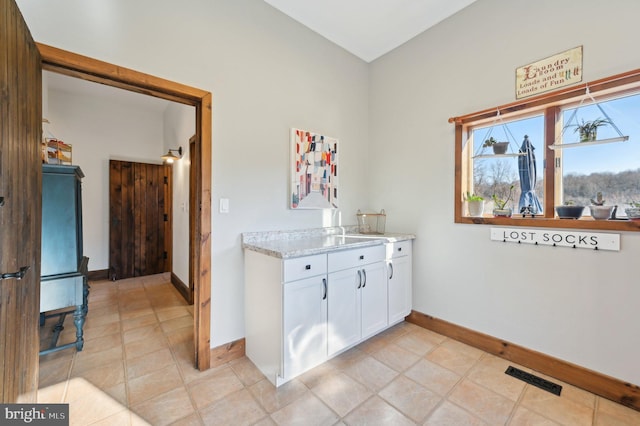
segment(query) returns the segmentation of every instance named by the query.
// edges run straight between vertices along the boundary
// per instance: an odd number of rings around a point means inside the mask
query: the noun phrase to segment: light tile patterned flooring
[[[193,368],[193,311],[168,281],[168,274],[127,280],[91,282],[89,314],[85,328],[85,349],[81,352],[69,349],[41,357],[39,402],[69,402],[71,425],[251,425],[461,425],[640,425],[640,413],[548,377],[563,386],[561,398],[503,374],[509,365],[532,371],[409,323],[402,323],[276,389],[265,378],[246,357],[203,372]],[[75,339],[75,330],[70,317],[61,336],[62,343]],[[50,328],[49,321],[41,333],[44,337]]]

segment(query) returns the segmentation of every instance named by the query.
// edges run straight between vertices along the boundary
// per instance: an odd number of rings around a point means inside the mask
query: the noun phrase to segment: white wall
[[[288,209],[289,128],[298,127],[338,138],[340,142],[340,207],[344,223],[355,224],[355,213],[358,208],[367,209],[368,167],[366,157],[369,150],[368,117],[368,65],[260,0],[194,0],[186,7],[170,0],[118,0],[102,1],[64,0],[43,3],[37,0],[17,0],[18,5],[36,41],[213,92],[212,257],[211,261],[212,325],[211,346],[217,346],[244,336],[243,289],[243,262],[240,233],[250,231],[320,227],[333,216],[322,211],[293,211]],[[220,197],[230,198],[230,214],[219,214],[217,208]]]
[[[454,127],[446,119],[515,101],[515,68],[580,45],[584,47],[584,82],[639,68],[640,52],[628,29],[636,27],[640,3],[629,0],[591,0],[578,2],[481,0],[371,64],[370,87],[370,109],[371,161],[373,168],[385,166],[385,173],[371,175],[371,203],[385,206],[388,214],[387,229],[418,233],[414,246],[414,310],[512,342],[636,384],[640,384],[640,349],[638,311],[640,292],[637,276],[637,261],[640,250],[640,234],[622,233],[621,252],[599,252],[490,242],[488,226],[454,224]]]
[[[189,264],[189,182],[191,159],[189,148],[189,140],[195,133],[195,108],[172,102],[165,110],[163,115],[164,131],[164,152],[181,147],[183,154],[182,159],[173,163],[173,218],[173,247],[172,272],[188,287],[189,272],[188,268]]]
[[[108,269],[109,251],[109,159],[161,164],[160,156],[167,151],[163,151],[163,119],[162,112],[145,109],[100,96],[74,94],[62,91],[48,90],[48,117],[50,124],[46,127],[56,137],[73,146],[73,164],[79,165],[85,175],[83,182],[83,227],[84,255],[89,257],[89,271]]]

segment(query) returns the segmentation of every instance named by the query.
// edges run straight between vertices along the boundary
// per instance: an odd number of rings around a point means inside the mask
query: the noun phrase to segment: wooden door
[[[148,275],[170,271],[171,259],[171,211],[172,207],[171,196],[171,166],[110,160],[109,189],[110,218],[109,245],[109,277],[113,280]]]
[[[41,66],[40,55],[14,0],[0,0],[0,273],[2,277],[0,281],[0,403],[35,402],[38,383],[38,355],[39,347],[38,324],[40,295],[39,291],[41,226],[41,166],[40,151],[42,120],[41,81]]]

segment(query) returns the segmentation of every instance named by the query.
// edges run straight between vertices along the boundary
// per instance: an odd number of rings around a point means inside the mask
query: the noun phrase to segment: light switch
[[[222,213],[229,213],[229,199],[225,198],[221,198],[219,204],[219,212]]]

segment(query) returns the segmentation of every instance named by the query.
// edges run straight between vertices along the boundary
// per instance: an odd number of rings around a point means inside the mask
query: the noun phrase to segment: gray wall
[[[636,266],[640,248],[640,234],[622,232],[620,252],[599,252],[490,242],[489,226],[454,224],[454,126],[446,121],[450,118],[515,101],[515,68],[580,45],[583,46],[584,82],[639,68],[640,52],[629,30],[637,25],[640,3],[630,0],[565,2],[481,0],[371,64],[370,105],[371,163],[374,169],[384,166],[385,173],[371,175],[371,203],[385,207],[388,214],[387,229],[416,231],[414,274],[414,309],[419,311],[634,383],[640,383],[637,360],[640,356],[640,322],[637,315],[640,296]],[[392,155],[383,154],[391,147]]]

